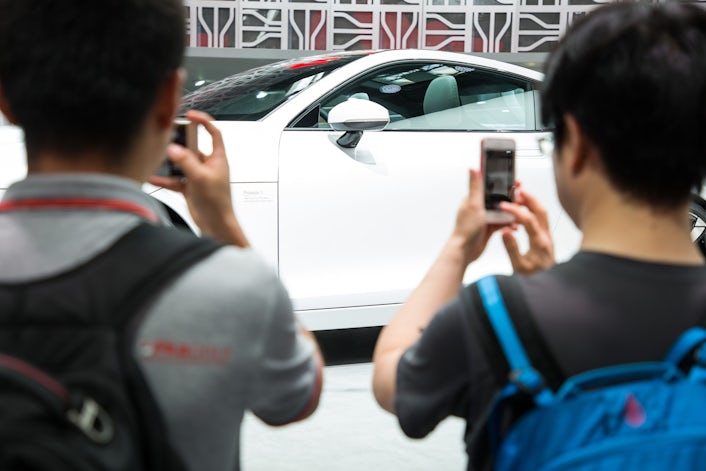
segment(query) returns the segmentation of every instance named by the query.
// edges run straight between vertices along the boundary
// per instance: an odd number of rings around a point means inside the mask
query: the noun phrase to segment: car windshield
[[[334,70],[363,56],[367,53],[353,53],[347,52],[342,54],[314,56],[279,62],[263,66],[230,76],[185,95],[182,101],[182,113],[191,109],[203,111],[210,114],[215,120],[255,121],[265,116],[294,95],[307,88]]]

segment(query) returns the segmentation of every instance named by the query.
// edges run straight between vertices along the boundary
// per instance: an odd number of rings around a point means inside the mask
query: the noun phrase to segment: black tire
[[[706,257],[706,201],[697,195],[692,195],[692,197],[689,212],[689,216],[691,227],[691,233],[693,241]]]

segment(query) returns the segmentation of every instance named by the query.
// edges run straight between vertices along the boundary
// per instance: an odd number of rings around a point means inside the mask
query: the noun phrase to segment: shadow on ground
[[[316,331],[314,332],[325,360],[325,365],[340,365],[371,362],[372,355],[381,327],[364,328]]]

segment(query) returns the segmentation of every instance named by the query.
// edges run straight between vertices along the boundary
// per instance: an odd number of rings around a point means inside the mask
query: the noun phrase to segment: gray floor
[[[465,470],[466,460],[462,441],[465,422],[455,418],[447,419],[424,440],[407,439],[399,430],[395,417],[384,411],[375,403],[370,386],[372,367],[370,363],[356,364],[326,367],[324,388],[318,410],[306,421],[280,428],[269,427],[250,415],[246,417],[243,429],[241,462],[243,471],[336,470],[350,471],[361,470],[371,471],[384,470],[396,471],[433,470]]]

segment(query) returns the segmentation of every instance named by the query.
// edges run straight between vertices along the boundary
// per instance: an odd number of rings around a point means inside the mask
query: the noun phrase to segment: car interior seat
[[[358,92],[353,94],[348,98],[350,99],[352,98],[365,100],[369,100],[369,96],[367,93],[363,92]]]
[[[423,104],[424,113],[428,114],[460,106],[460,101],[457,82],[453,76],[440,76],[432,80],[429,84],[425,93]]]

